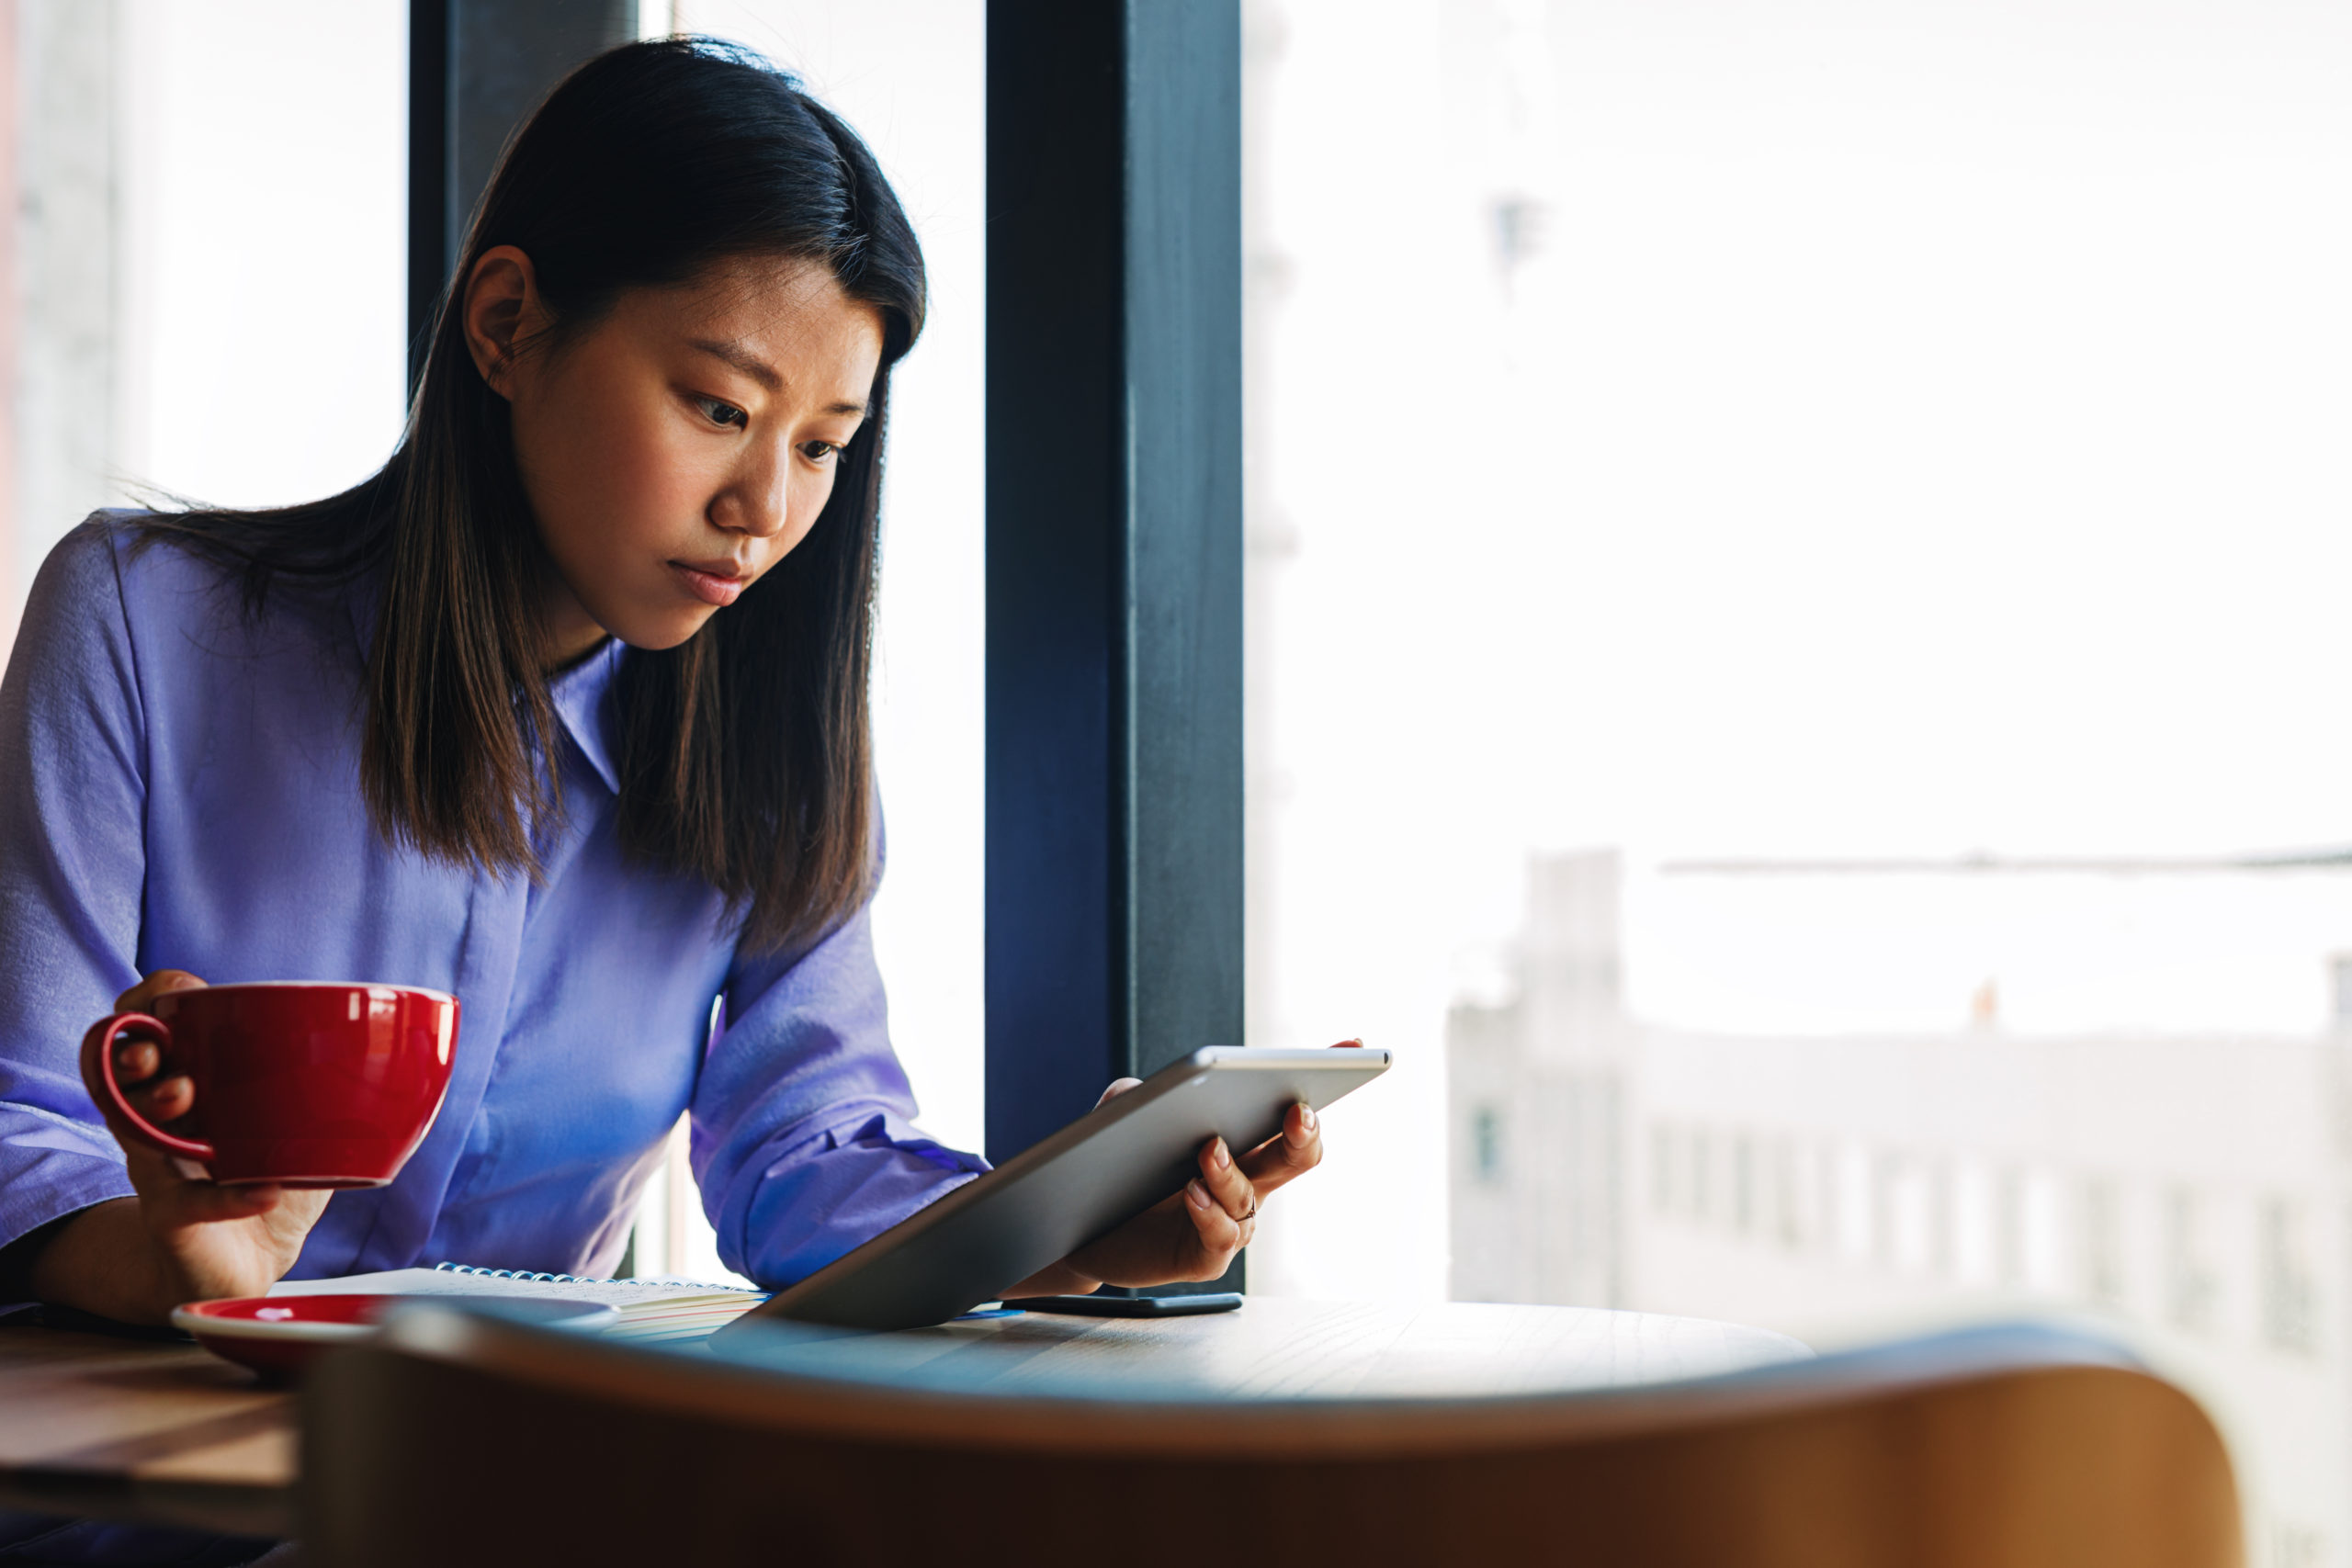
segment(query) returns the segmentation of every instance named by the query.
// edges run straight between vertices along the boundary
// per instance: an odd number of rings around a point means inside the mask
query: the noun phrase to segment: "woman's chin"
[[[716,612],[706,607],[687,614],[650,616],[628,626],[608,628],[615,637],[628,647],[646,651],[664,651],[677,648],[692,638]]]

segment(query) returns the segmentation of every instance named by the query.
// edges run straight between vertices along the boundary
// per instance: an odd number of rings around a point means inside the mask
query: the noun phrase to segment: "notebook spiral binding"
[[[445,1261],[435,1264],[434,1271],[536,1282],[568,1284],[641,1286],[649,1288],[688,1289],[751,1293],[741,1284],[721,1284],[668,1277],[654,1279],[622,1278],[605,1279],[548,1272],[486,1268]]]

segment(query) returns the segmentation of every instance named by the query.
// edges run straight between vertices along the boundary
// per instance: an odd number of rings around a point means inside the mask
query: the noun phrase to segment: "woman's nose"
[[[722,525],[763,538],[783,533],[788,525],[789,501],[786,466],[780,462],[762,462],[741,474],[726,494],[718,519]]]

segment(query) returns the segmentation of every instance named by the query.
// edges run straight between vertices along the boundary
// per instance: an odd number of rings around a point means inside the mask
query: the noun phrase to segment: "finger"
[[[1117,1096],[1141,1085],[1142,1079],[1130,1077],[1123,1077],[1113,1081],[1098,1099],[1097,1108]]]
[[[1251,1227],[1236,1223],[1197,1180],[1193,1182],[1125,1225],[1069,1255],[1063,1266],[1090,1280],[1128,1287],[1219,1278],[1227,1270],[1239,1246],[1247,1240]]]
[[[126,1086],[144,1081],[157,1071],[162,1063],[160,1048],[151,1040],[129,1039],[119,1043],[116,1052],[116,1067],[119,1082]]]
[[[183,1180],[169,1200],[172,1219],[184,1224],[199,1224],[252,1218],[276,1210],[287,1195],[287,1190],[276,1186],[224,1187],[209,1182]]]
[[[131,1094],[124,1095],[124,1107],[113,1104],[109,1096],[97,1097],[96,1107],[102,1120],[121,1148],[132,1168],[131,1172],[135,1185],[140,1178],[142,1156],[156,1154],[133,1129],[132,1124],[123,1112],[125,1106],[146,1114]]]
[[[175,1121],[187,1114],[192,1109],[195,1097],[192,1081],[187,1076],[176,1074],[134,1089],[127,1090],[126,1099],[134,1110],[152,1122],[162,1123]]]
[[[192,1109],[194,1095],[192,1080],[183,1073],[156,1079],[164,1064],[160,1048],[152,1041],[133,1038],[119,1043],[115,1054],[117,1080],[131,1108],[152,1122],[167,1122],[184,1116]]]
[[[1322,1159],[1323,1148],[1318,1118],[1310,1106],[1298,1102],[1285,1115],[1283,1133],[1250,1152],[1238,1163],[1239,1168],[1261,1194],[1275,1190],[1315,1168]]]
[[[190,1176],[185,1160],[151,1145],[111,1107],[106,1107],[103,1113],[108,1129],[121,1150],[131,1184],[144,1199],[151,1201],[195,1185],[210,1187],[210,1183]],[[158,1119],[149,1116],[151,1123]]]
[[[1237,1164],[1223,1138],[1211,1138],[1198,1156],[1202,1180],[1219,1205],[1237,1223],[1254,1213],[1257,1203],[1257,1190]]]
[[[1197,1179],[1188,1183],[1183,1192],[1184,1209],[1193,1223],[1200,1258],[1194,1266],[1210,1271],[1206,1278],[1221,1272],[1240,1244],[1242,1225],[1215,1197],[1202,1180]]]
[[[115,1134],[123,1152],[128,1176],[144,1204],[176,1224],[227,1218],[245,1218],[267,1210],[275,1201],[266,1196],[277,1189],[244,1188],[226,1189],[188,1173],[191,1168],[181,1157],[168,1155],[119,1131]],[[224,1193],[239,1194],[232,1198],[219,1197]]]
[[[115,1005],[115,1011],[146,1011],[156,998],[172,992],[202,987],[205,983],[188,972],[174,969],[162,969],[147,975],[138,983],[119,995]]]

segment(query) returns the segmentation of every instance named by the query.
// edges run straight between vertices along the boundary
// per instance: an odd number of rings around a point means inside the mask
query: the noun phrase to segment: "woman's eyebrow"
[[[783,385],[782,378],[773,367],[736,344],[720,341],[696,338],[689,340],[689,346],[718,358],[759,383],[770,392],[780,392]]]
[[[689,346],[713,356],[750,378],[772,393],[780,392],[784,385],[782,377],[771,365],[731,343],[697,338],[689,340]],[[841,401],[827,406],[823,412],[829,414],[859,417],[866,412],[866,405],[862,401]]]

